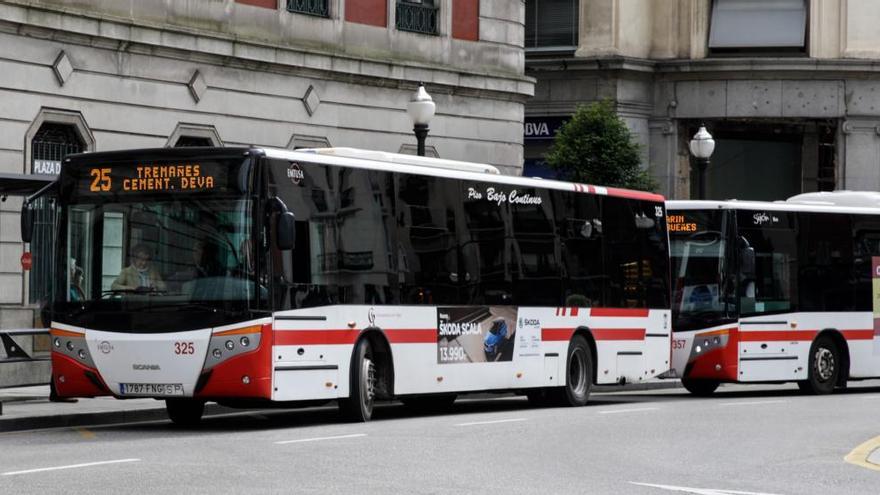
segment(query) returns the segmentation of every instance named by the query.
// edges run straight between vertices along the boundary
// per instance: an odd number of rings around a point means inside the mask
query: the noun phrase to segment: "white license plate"
[[[122,383],[120,386],[120,395],[151,396],[184,396],[184,388],[182,384],[166,384]]]

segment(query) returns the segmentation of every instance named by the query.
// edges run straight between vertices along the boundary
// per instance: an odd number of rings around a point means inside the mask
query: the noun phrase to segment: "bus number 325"
[[[175,350],[175,354],[180,355],[189,355],[194,354],[194,342],[175,342],[174,344]]]

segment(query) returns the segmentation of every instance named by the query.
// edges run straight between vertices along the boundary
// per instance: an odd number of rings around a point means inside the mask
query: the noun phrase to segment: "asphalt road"
[[[557,493],[636,494],[697,493],[715,495],[730,493],[777,494],[872,494],[880,492],[880,472],[843,461],[845,456],[862,443],[880,435],[880,382],[871,382],[828,397],[801,396],[794,385],[722,388],[713,398],[699,400],[680,390],[595,394],[587,408],[531,408],[523,397],[459,400],[448,414],[418,415],[395,403],[378,407],[370,424],[341,423],[334,408],[250,412],[206,419],[199,429],[181,429],[165,421],[86,428],[66,428],[0,434],[0,493],[358,493],[444,494],[449,493]]]

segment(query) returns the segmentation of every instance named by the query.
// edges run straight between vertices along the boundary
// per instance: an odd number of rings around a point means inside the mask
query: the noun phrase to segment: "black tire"
[[[593,358],[592,353],[583,336],[576,335],[571,340],[567,354],[566,365],[566,382],[565,386],[552,389],[548,391],[551,401],[561,406],[578,407],[586,405],[589,397],[593,378]]]
[[[339,400],[340,413],[348,420],[354,422],[366,422],[370,420],[373,412],[377,372],[372,356],[371,346],[367,339],[361,339],[356,346],[353,354],[350,375],[350,394],[349,398]]]
[[[815,340],[811,346],[809,354],[808,371],[808,379],[798,382],[799,389],[807,393],[817,395],[823,395],[832,393],[839,379],[841,371],[841,363],[840,350],[834,340],[827,336],[822,336]]]
[[[409,409],[416,413],[425,414],[444,412],[449,410],[452,406],[457,398],[457,394],[443,394],[439,395],[405,397],[401,398],[401,402]]]
[[[200,400],[192,399],[166,399],[166,406],[167,413],[172,422],[181,426],[194,426],[199,424],[204,412],[205,402]]]
[[[719,380],[682,378],[681,382],[685,389],[695,396],[706,397],[711,396],[716,391],[720,384]]]

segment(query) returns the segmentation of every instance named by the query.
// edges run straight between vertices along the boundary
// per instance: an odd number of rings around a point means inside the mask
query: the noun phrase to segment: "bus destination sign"
[[[87,168],[88,174],[80,179],[80,190],[84,193],[156,193],[180,191],[185,192],[203,192],[223,188],[228,171],[219,169],[218,164],[207,165],[196,163],[168,163],[166,164],[138,164],[103,167],[99,166]]]
[[[668,215],[667,218],[668,231],[671,233],[680,232],[697,232],[697,224],[695,219],[686,218],[686,216],[684,215],[675,214],[677,215]]]

